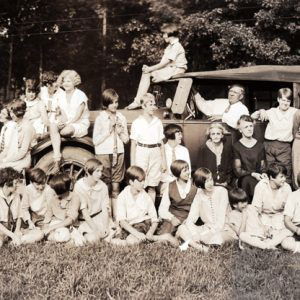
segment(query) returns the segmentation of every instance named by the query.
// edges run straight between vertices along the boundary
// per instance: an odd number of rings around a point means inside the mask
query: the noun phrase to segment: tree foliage
[[[6,83],[9,58],[9,45],[13,43],[13,55],[12,78],[19,83],[26,76],[38,75],[40,69],[60,71],[67,68],[76,69],[82,75],[85,89],[93,99],[96,108],[101,78],[106,78],[106,85],[123,92],[126,103],[135,91],[140,73],[141,65],[157,63],[165,46],[160,33],[160,28],[163,23],[174,22],[178,24],[181,32],[180,39],[186,50],[190,71],[217,69],[259,64],[300,64],[299,35],[299,19],[300,5],[298,0],[172,0],[63,0],[44,1],[40,0],[20,0],[16,1],[2,0],[0,16],[0,77],[2,85]],[[103,35],[103,18],[105,10],[107,18],[107,32]]]

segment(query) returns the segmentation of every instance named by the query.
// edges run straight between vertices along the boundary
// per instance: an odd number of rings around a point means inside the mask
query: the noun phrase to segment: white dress
[[[87,135],[89,126],[90,125],[89,118],[89,112],[88,108],[87,103],[88,98],[84,92],[76,88],[73,93],[69,102],[67,100],[65,91],[61,91],[59,94],[59,106],[63,114],[67,117],[67,124],[72,125],[75,131],[73,137],[82,137]],[[71,122],[77,113],[79,108],[82,103],[84,103],[84,110],[79,120],[75,122]]]

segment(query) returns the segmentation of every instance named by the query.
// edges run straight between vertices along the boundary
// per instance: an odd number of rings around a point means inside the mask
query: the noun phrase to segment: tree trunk
[[[13,54],[13,37],[12,37],[9,44],[9,60],[8,71],[7,80],[6,93],[5,97],[7,102],[10,98],[10,92],[11,82],[12,72]]]
[[[105,89],[106,87],[106,47],[107,49],[106,45],[107,27],[107,8],[105,7],[102,12],[103,18],[103,24],[102,33],[103,41],[102,52],[103,62],[102,67],[103,65],[102,72],[102,76],[101,89],[102,93]]]

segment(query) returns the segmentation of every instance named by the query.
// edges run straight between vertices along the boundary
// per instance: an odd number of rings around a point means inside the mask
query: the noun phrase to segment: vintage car
[[[175,123],[179,124],[183,129],[183,133],[185,146],[189,149],[193,168],[197,168],[197,159],[201,145],[206,141],[206,137],[205,133],[211,122],[197,110],[194,100],[195,93],[198,92],[206,99],[227,98],[228,86],[233,83],[239,83],[245,86],[246,90],[245,103],[251,112],[261,108],[269,108],[276,105],[278,88],[287,87],[292,88],[294,97],[293,106],[299,108],[300,106],[300,66],[253,66],[234,69],[188,73],[177,75],[167,81],[151,86],[151,92],[155,95],[158,107],[156,114],[161,118],[164,124]],[[93,124],[99,111],[91,111],[91,123],[89,136],[78,139],[63,139],[62,146],[63,163],[62,168],[69,173],[75,179],[83,175],[83,166],[86,160],[94,156],[94,149],[91,136],[92,136]],[[52,155],[52,146],[50,140],[45,140],[37,145],[32,152],[34,166],[44,169],[47,173],[51,173],[51,169],[53,164]],[[129,129],[132,122],[141,112],[141,109],[130,111],[125,109],[120,111],[127,117]],[[263,140],[265,124],[261,122],[257,122],[255,126],[255,135],[259,140]],[[229,138],[235,141],[238,137],[239,133],[235,130],[230,130]],[[126,148],[127,158],[127,162],[129,162],[129,148]]]

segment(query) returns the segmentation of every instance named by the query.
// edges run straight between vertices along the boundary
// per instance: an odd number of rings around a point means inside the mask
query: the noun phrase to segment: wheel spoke
[[[71,164],[70,169],[70,174],[69,174],[72,179],[73,177],[74,164]]]
[[[77,173],[75,177],[75,180],[77,180],[77,179],[83,171],[85,169],[83,167],[81,168],[80,169]]]

